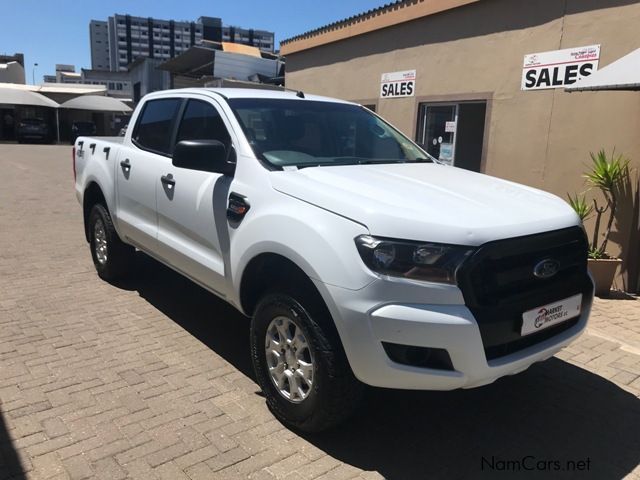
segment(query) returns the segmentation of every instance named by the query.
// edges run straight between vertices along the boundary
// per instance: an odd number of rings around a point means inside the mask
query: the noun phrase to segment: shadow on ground
[[[412,392],[377,389],[370,389],[358,415],[340,429],[324,434],[305,435],[306,439],[339,460],[362,469],[376,471],[389,479],[458,478],[533,478],[544,475],[554,478],[577,478],[620,479],[633,470],[640,462],[640,399],[599,376],[554,358],[516,376],[502,379],[492,385],[478,389],[447,392]],[[249,377],[253,378],[249,355],[248,320],[225,303],[179,275],[141,254],[138,275],[121,288],[137,290],[141,296]]]
[[[13,480],[22,480],[27,478],[23,472],[23,466],[15,450],[5,422],[3,414],[0,411],[0,479],[10,478]]]

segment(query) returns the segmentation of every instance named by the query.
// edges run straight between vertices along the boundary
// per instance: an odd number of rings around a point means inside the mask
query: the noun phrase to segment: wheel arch
[[[102,189],[98,183],[92,180],[87,185],[83,193],[83,214],[85,237],[88,243],[90,239],[88,225],[89,216],[94,205],[101,203],[111,214],[108,203]]]
[[[286,256],[273,252],[263,252],[256,255],[248,261],[242,272],[239,290],[239,302],[243,312],[247,315],[251,316],[262,294],[274,286],[278,285],[282,286],[291,285],[308,288],[322,300],[322,296],[312,280],[310,275],[298,264]]]

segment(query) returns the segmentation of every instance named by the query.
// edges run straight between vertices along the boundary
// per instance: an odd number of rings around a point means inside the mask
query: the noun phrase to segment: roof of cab
[[[167,96],[171,94],[178,96],[182,93],[202,94],[203,93],[216,94],[228,99],[239,98],[285,99],[305,101],[305,100],[318,101],[325,101],[349,104],[353,104],[353,102],[327,97],[304,93],[304,98],[298,97],[296,91],[289,90],[283,91],[266,89],[240,88],[186,88],[182,89],[165,90],[160,92],[155,92],[148,95],[149,98],[160,96]]]

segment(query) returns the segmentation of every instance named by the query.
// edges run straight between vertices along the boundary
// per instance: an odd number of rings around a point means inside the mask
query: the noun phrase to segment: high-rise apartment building
[[[108,22],[106,21],[91,20],[89,28],[90,29],[91,59],[92,68],[98,70],[109,70],[110,68]]]
[[[232,42],[255,46],[263,50],[274,52],[274,33],[261,30],[246,29],[222,25],[222,19],[213,17],[200,17],[196,22],[166,20],[115,14],[106,21],[91,20],[90,25],[90,34],[92,70],[126,71],[129,64],[139,58],[150,58],[167,60],[184,52],[194,45],[200,44],[203,40]]]

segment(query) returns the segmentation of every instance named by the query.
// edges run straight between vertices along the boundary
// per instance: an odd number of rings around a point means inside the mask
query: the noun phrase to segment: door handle
[[[131,166],[129,159],[125,159],[125,160],[120,162],[120,166],[125,170],[127,171],[130,170]]]
[[[170,191],[175,185],[175,181],[172,174],[166,174],[168,175],[163,175],[161,178],[162,183],[167,186],[167,187]]]

